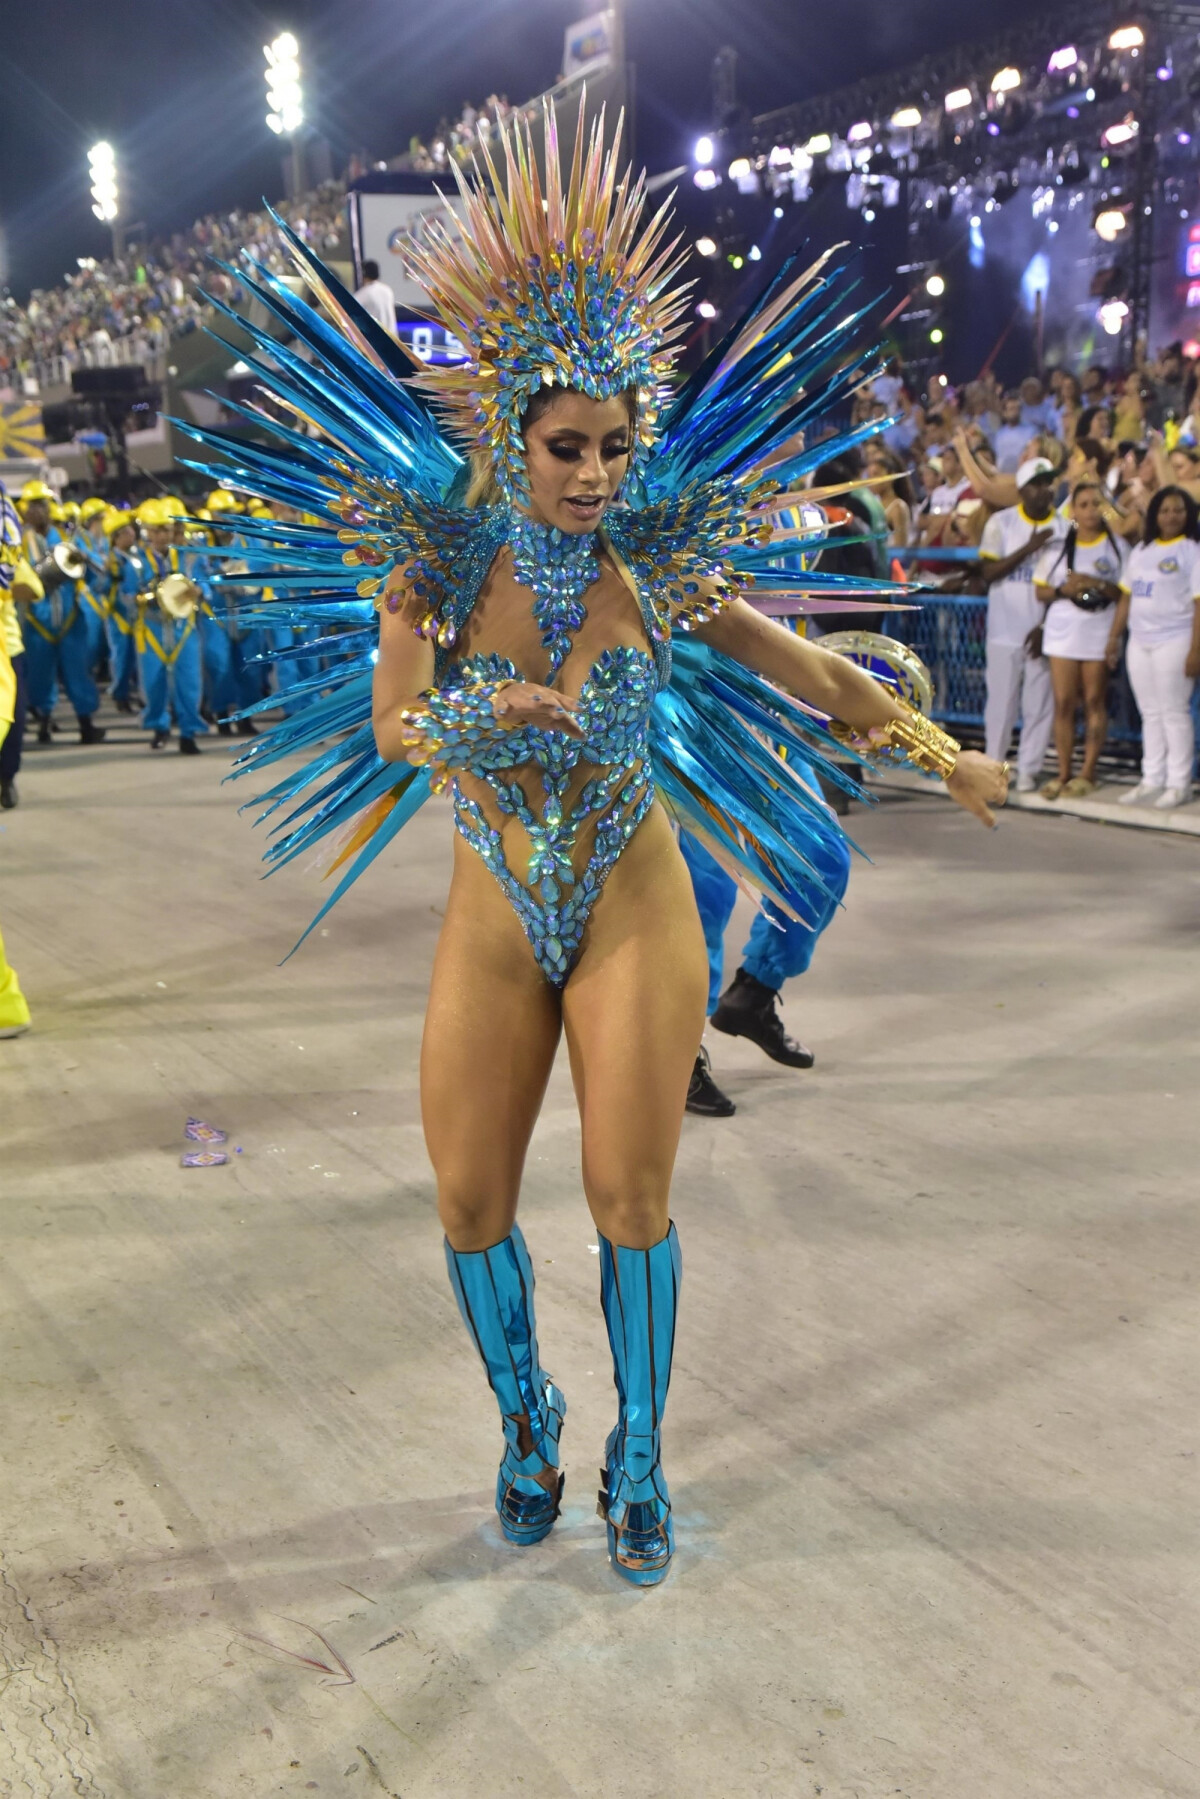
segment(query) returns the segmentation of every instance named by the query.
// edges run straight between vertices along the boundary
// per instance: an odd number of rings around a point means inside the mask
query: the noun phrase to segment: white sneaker
[[[1156,786],[1140,782],[1133,788],[1119,796],[1117,803],[1126,806],[1130,806],[1147,803],[1155,799],[1161,790]]]
[[[1037,786],[1037,777],[1028,773],[1019,773],[1016,782],[1016,792],[1021,793],[1027,793],[1035,791]]]
[[[1167,787],[1153,803],[1154,809],[1166,811],[1190,803],[1192,797],[1191,788],[1179,788]]]
[[[0,1028],[0,1039],[13,1039],[29,1031],[30,1027],[27,1023],[13,1026]]]

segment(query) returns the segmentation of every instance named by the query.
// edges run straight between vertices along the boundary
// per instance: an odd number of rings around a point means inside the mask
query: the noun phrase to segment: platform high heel
[[[607,1442],[598,1509],[607,1526],[609,1552],[615,1572],[632,1584],[655,1585],[665,1579],[675,1547],[670,1495],[660,1461],[661,1422],[669,1385],[682,1264],[677,1235],[672,1224],[666,1237],[647,1251],[612,1245],[600,1235],[602,1301],[612,1350],[619,1419]]]
[[[521,1231],[515,1224],[509,1237],[479,1253],[459,1253],[446,1241],[447,1267],[460,1312],[481,1356],[501,1413],[506,1447],[497,1478],[496,1508],[503,1533],[513,1543],[526,1547],[545,1538],[559,1515],[564,1480],[559,1470],[559,1440],[566,1409],[566,1399],[540,1366],[533,1302],[535,1276]]]

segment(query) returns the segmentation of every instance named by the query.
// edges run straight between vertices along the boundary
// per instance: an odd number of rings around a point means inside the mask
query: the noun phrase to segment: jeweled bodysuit
[[[456,766],[486,783],[502,816],[518,821],[529,839],[530,853],[524,878],[510,865],[502,832],[489,822],[479,802],[464,791],[457,772],[453,782],[455,820],[460,833],[490,868],[519,917],[540,967],[552,985],[562,986],[572,969],[593,906],[607,877],[653,802],[649,739],[651,707],[669,666],[669,656],[622,645],[605,650],[590,667],[574,718],[584,735],[524,727],[486,735]],[[596,536],[562,534],[513,513],[509,538],[517,581],[533,595],[533,615],[549,658],[548,683],[558,675],[587,616],[582,596],[601,574]],[[442,693],[484,689],[524,678],[512,660],[498,655],[476,655],[447,663],[437,682]],[[578,869],[575,858],[580,838],[590,830],[593,842],[585,865]],[[596,771],[572,794],[580,765]]]

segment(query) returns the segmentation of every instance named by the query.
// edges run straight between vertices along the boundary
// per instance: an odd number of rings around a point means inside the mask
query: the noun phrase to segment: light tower
[[[304,122],[304,112],[298,40],[292,32],[282,32],[264,48],[268,110],[266,121],[269,128],[278,135],[288,137],[290,146],[292,197],[297,198],[303,189],[302,149],[298,133]]]
[[[113,258],[119,258],[123,251],[123,232],[120,220],[120,206],[116,159],[112,145],[105,140],[93,145],[88,154],[89,173],[94,216],[111,227]]]

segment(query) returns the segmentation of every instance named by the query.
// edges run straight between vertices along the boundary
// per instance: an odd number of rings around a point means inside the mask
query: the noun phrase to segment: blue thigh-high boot
[[[558,1471],[558,1443],[566,1407],[565,1398],[540,1366],[533,1302],[534,1279],[532,1266],[520,1228],[515,1225],[509,1237],[479,1253],[459,1253],[446,1241],[447,1267],[462,1317],[478,1349],[500,1409],[506,1445],[497,1480],[496,1508],[505,1537],[516,1544],[530,1545],[546,1537],[559,1514],[563,1478]]]
[[[670,1495],[660,1464],[660,1434],[670,1378],[682,1260],[674,1224],[664,1239],[647,1250],[615,1246],[600,1235],[602,1303],[612,1350],[619,1419],[607,1442],[598,1511],[607,1523],[610,1555],[616,1572],[636,1585],[653,1585],[665,1578],[674,1548]]]

